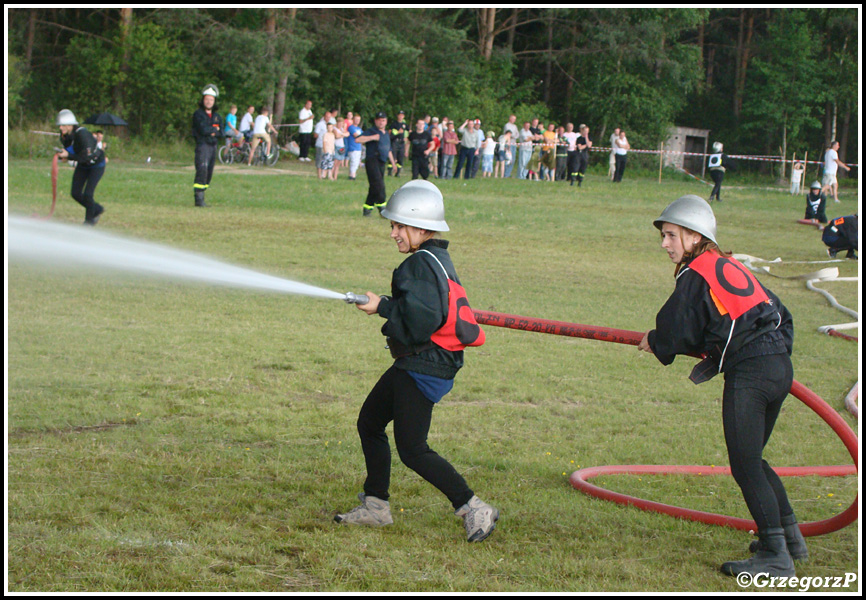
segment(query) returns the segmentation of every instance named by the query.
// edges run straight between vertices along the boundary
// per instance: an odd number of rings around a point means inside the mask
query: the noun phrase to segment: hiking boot
[[[832,248],[827,248],[827,253],[829,257],[835,259],[838,251],[836,249]]]
[[[371,215],[372,211],[372,209],[366,208],[367,207],[363,208],[363,215],[364,217],[368,217]]]
[[[354,508],[347,513],[335,515],[334,520],[339,523],[343,523],[359,525],[380,526],[388,525],[394,523],[391,515],[389,502],[372,496],[366,496],[362,491],[358,496],[362,504]]]
[[[796,515],[792,515],[780,518],[785,534],[787,549],[793,560],[798,561],[806,561],[808,558],[808,551],[804,537],[796,520]],[[762,549],[762,544],[760,539],[751,543],[749,548],[750,552],[754,553]]]
[[[468,502],[455,511],[455,515],[463,518],[464,524],[469,542],[480,542],[489,536],[492,532],[499,517],[499,510],[481,501],[477,496],[473,496]]]
[[[728,575],[738,575],[742,573],[748,573],[754,576],[764,572],[770,576],[795,576],[794,564],[786,546],[785,532],[783,528],[772,528],[759,532],[760,542],[760,549],[749,559],[738,561],[731,561],[724,563],[721,567],[721,571]]]

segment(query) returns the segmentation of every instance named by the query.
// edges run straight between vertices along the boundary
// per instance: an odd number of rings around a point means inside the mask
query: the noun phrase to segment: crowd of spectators
[[[558,126],[552,122],[546,125],[536,118],[519,125],[515,114],[499,129],[484,128],[480,119],[465,119],[462,124],[445,116],[441,119],[427,115],[413,123],[405,122],[405,112],[400,111],[393,117],[389,117],[385,130],[390,137],[391,152],[386,175],[398,177],[407,161],[411,161],[412,178],[473,179],[481,172],[481,178],[512,178],[551,181],[562,180],[579,186],[583,182],[593,142],[588,125],[580,124],[576,129],[573,123]],[[336,110],[328,110],[316,121],[310,100],[298,114],[299,126],[300,161],[310,161],[308,150],[314,148],[318,177],[335,179],[341,167],[349,167],[349,179],[355,179],[357,171],[364,158],[365,148],[354,140],[362,134],[361,117],[350,112],[343,116]],[[610,138],[610,180],[616,182],[622,181],[629,145],[624,130],[617,128]]]

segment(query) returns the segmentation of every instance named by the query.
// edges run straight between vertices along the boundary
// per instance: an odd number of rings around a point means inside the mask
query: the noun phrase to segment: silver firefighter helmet
[[[679,198],[667,206],[659,217],[653,223],[660,231],[664,223],[670,223],[681,226],[696,232],[716,243],[716,221],[711,207],[705,200],[695,195],[686,195]]]
[[[78,122],[74,114],[71,110],[67,109],[62,109],[58,114],[56,124],[57,126],[64,125],[78,125]]]
[[[450,230],[445,220],[443,196],[438,188],[428,181],[419,179],[411,181],[403,185],[391,195],[385,207],[381,212],[381,216],[395,222],[431,231],[445,232]]]
[[[219,96],[219,89],[215,84],[209,83],[202,90],[201,95],[210,95],[216,98]]]

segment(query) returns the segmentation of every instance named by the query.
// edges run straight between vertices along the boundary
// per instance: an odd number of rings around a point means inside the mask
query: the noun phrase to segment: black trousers
[[[312,133],[299,133],[300,138],[299,145],[300,150],[299,153],[299,158],[308,158],[309,149],[311,145]]]
[[[741,489],[749,511],[759,530],[781,527],[781,517],[794,514],[781,480],[762,456],[762,452],[772,432],[783,403],[790,390],[793,379],[793,368],[788,354],[774,354],[747,359],[735,365],[731,371],[725,373],[725,383],[723,397],[723,415],[724,433],[733,477]]]
[[[613,180],[615,182],[621,182],[624,172],[626,165],[627,159],[627,155],[615,154],[615,172]]]
[[[391,150],[396,164],[392,165],[389,171],[390,175],[397,175],[403,166],[402,162],[404,159],[405,141],[400,141],[392,141]]]
[[[195,170],[194,189],[203,191],[207,189],[212,178],[213,173],[216,160],[217,148],[216,144],[201,143],[196,145],[195,152]]]
[[[461,168],[465,163],[464,179],[470,179],[472,174],[473,163],[476,159],[475,148],[467,148],[460,145],[458,161],[454,176],[455,179],[459,179]]]
[[[365,162],[365,169],[367,174],[369,186],[368,194],[363,208],[372,210],[374,208],[385,205],[386,201],[386,190],[384,181],[385,163],[379,160],[374,157],[368,156]]]
[[[434,404],[421,393],[412,377],[405,371],[392,366],[381,377],[368,396],[359,415],[357,426],[364,454],[367,471],[364,494],[385,500],[389,498],[391,459],[390,445],[385,430],[388,423],[392,421],[395,444],[401,461],[444,494],[456,510],[469,501],[474,494],[463,478],[448,461],[428,447],[427,440]]]
[[[419,175],[426,181],[429,177],[430,173],[429,164],[429,156],[422,156],[420,157],[412,157],[412,180],[417,179]]]
[[[579,151],[567,151],[567,175],[569,181],[573,181],[577,176],[579,167],[580,159],[580,155]]]
[[[714,196],[716,199],[720,199],[720,193],[722,182],[724,178],[725,172],[717,169],[710,170],[710,175],[715,184],[711,193],[710,198],[711,200]]]
[[[73,199],[85,208],[85,220],[90,221],[102,211],[102,206],[95,202],[94,197],[95,190],[104,173],[105,167],[90,167],[76,166],[72,180],[71,195]]]

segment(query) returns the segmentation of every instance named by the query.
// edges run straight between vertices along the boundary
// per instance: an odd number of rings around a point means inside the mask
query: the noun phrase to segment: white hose
[[[845,399],[845,404],[847,409],[855,418],[859,418],[859,408],[857,403],[859,394],[859,383],[857,381],[851,389]]]
[[[734,257],[751,270],[758,272],[763,272],[775,277],[783,279],[805,279],[807,289],[817,292],[823,295],[833,307],[858,320],[857,322],[835,325],[819,326],[818,331],[825,334],[832,330],[850,329],[859,328],[859,314],[855,311],[839,304],[837,300],[828,292],[815,286],[813,282],[824,281],[844,281],[855,282],[859,281],[859,277],[839,277],[838,268],[834,267],[822,269],[808,274],[784,277],[771,274],[769,266],[755,266],[752,262],[770,262],[774,264],[782,264],[781,258],[770,261],[743,254],[735,254]],[[800,261],[795,264],[807,264],[821,262],[838,262],[836,261]]]

